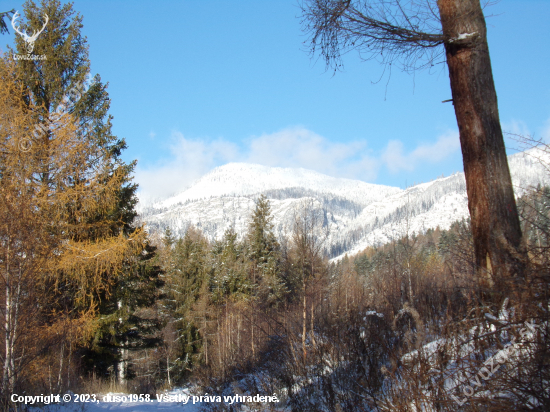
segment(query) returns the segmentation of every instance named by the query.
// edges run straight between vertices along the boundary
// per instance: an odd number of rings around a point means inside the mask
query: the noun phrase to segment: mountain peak
[[[213,170],[194,182],[187,190],[145,209],[139,216],[151,230],[163,231],[168,226],[177,236],[183,236],[190,225],[197,227],[211,240],[221,239],[226,229],[232,226],[241,237],[246,233],[256,197],[264,193],[270,201],[276,235],[287,236],[291,233],[295,214],[307,201],[309,206],[322,213],[324,222],[330,233],[325,246],[326,253],[333,258],[341,257],[344,253],[355,254],[369,246],[382,244],[409,234],[422,232],[430,228],[446,229],[455,221],[468,216],[466,185],[463,172],[410,187],[405,190],[393,187],[371,184],[356,180],[331,177],[308,169],[273,167],[244,163],[230,163]],[[550,163],[550,156],[534,149],[508,157],[516,196],[521,195],[532,186],[550,184],[548,170],[544,164]]]
[[[323,193],[330,193],[334,195],[349,198],[356,202],[366,205],[387,195],[399,192],[402,189],[386,186],[373,184],[351,179],[333,177],[314,171],[302,168],[292,168],[274,167],[245,163],[229,163],[214,169],[194,182],[188,189],[176,195],[155,204],[153,208],[167,208],[190,201],[222,196],[252,196],[268,190],[277,190],[293,188],[301,188]]]

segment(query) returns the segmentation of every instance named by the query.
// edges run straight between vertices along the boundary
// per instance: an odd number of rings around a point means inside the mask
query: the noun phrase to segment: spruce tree
[[[83,337],[90,335],[94,328],[100,299],[111,295],[117,281],[129,275],[124,267],[143,251],[145,238],[144,232],[136,229],[129,238],[122,234],[114,235],[105,230],[111,222],[104,212],[116,208],[121,180],[119,175],[106,176],[98,172],[107,168],[109,160],[104,150],[92,141],[82,138],[72,114],[57,118],[46,139],[37,140],[30,146],[21,147],[21,142],[36,123],[35,113],[40,110],[31,99],[25,100],[25,88],[18,77],[16,63],[8,57],[0,60],[0,208],[0,277],[3,286],[0,313],[4,327],[0,335],[4,341],[2,391],[4,395],[16,389],[27,390],[20,386],[25,381],[30,382],[38,393],[48,379],[53,390],[52,376],[47,376],[52,365],[57,369],[56,390],[61,391],[66,381],[68,365]],[[96,233],[94,241],[81,241],[82,233]]]
[[[4,20],[5,18],[9,19],[11,13],[12,17],[15,12],[13,9],[7,12],[1,12],[0,15],[0,34],[4,34],[9,33],[9,30],[7,25],[5,21]]]
[[[250,298],[253,289],[253,285],[247,276],[249,268],[245,243],[237,241],[237,234],[233,227],[227,229],[222,240],[215,243],[212,249],[214,268],[214,274],[212,278],[213,303],[222,304],[227,299],[234,301],[246,301]]]
[[[273,232],[274,227],[272,221],[273,219],[268,199],[263,194],[257,199],[255,209],[252,215],[247,238],[249,246],[249,255],[252,262],[252,279],[258,288],[256,295],[269,304],[273,304],[283,299],[288,292],[287,288],[282,278],[280,270],[281,256],[280,246]]]
[[[167,338],[166,346],[171,348],[172,356],[168,358],[166,368],[171,371],[172,378],[179,381],[185,376],[186,372],[199,364],[201,356],[201,345],[207,337],[199,332],[203,327],[205,313],[195,310],[200,300],[208,307],[210,301],[209,291],[210,275],[209,248],[208,242],[200,232],[191,226],[183,238],[175,241],[168,230],[165,235],[164,243],[169,246],[164,249],[162,258],[164,274],[164,298],[161,303],[162,314],[169,329],[174,330],[174,334],[165,334]]]
[[[96,245],[99,252],[103,250],[99,241],[107,236],[126,238],[130,243],[142,229],[134,226],[137,185],[131,181],[136,162],[125,163],[121,158],[122,151],[126,148],[126,141],[112,134],[112,117],[109,113],[110,103],[107,87],[98,74],[90,78],[90,65],[87,40],[82,34],[83,17],[74,11],[72,3],[63,4],[58,0],[43,0],[39,5],[29,0],[24,5],[23,13],[26,21],[20,23],[20,29],[30,32],[41,28],[46,14],[50,20],[35,42],[33,54],[46,56],[45,60],[17,60],[18,77],[24,86],[23,99],[34,108],[35,120],[38,124],[30,138],[30,145],[48,150],[52,135],[51,126],[59,119],[69,114],[76,124],[79,138],[100,149],[103,167],[97,171],[96,180],[104,182],[117,178],[118,185],[112,194],[116,199],[109,208],[100,209],[83,224],[77,225],[71,235],[74,242]],[[146,337],[151,332],[150,323],[135,318],[135,312],[140,304],[152,304],[151,299],[138,294],[157,295],[151,291],[156,288],[158,275],[157,270],[149,262],[154,252],[149,246],[143,246],[134,257],[127,260],[121,268],[103,268],[103,276],[111,284],[95,299],[101,302],[99,309],[100,322],[95,323],[97,327],[84,360],[90,366],[102,368],[106,358],[121,359],[131,340],[125,331],[130,331],[144,341],[131,344],[135,347],[147,346]],[[48,186],[53,170],[44,163],[39,178],[44,185]],[[16,53],[26,54],[26,44],[20,36],[15,36]],[[77,202],[65,206],[76,210],[84,206]],[[73,179],[74,184],[86,182],[84,176],[81,180]],[[120,319],[128,323],[122,326]]]
[[[155,307],[157,300],[162,297],[161,290],[164,283],[160,277],[162,270],[156,263],[156,247],[146,242],[145,247],[140,254],[136,254],[124,262],[124,269],[127,275],[121,278],[114,284],[110,294],[113,298],[104,296],[98,311],[100,315],[94,335],[89,345],[81,351],[81,358],[87,370],[94,371],[102,376],[108,375],[110,371],[116,370],[121,381],[135,377],[135,368],[132,361],[133,353],[152,348],[162,344],[158,332],[161,328],[161,320]]]
[[[115,173],[120,176],[122,181],[118,193],[119,200],[116,207],[106,213],[112,222],[107,229],[116,236],[121,232],[127,235],[133,231],[132,222],[137,215],[135,211],[137,185],[131,182],[131,176],[137,161],[126,164],[120,157],[126,147],[126,142],[112,134],[112,116],[108,113],[110,106],[110,100],[107,90],[107,84],[102,83],[100,76],[96,75],[90,80],[90,65],[87,41],[82,34],[82,16],[74,11],[72,2],[62,5],[59,0],[43,0],[39,7],[32,1],[27,1],[24,6],[24,14],[28,23],[20,23],[21,29],[31,32],[40,28],[45,14],[49,16],[49,21],[44,31],[35,41],[34,54],[47,56],[46,60],[17,60],[18,74],[27,90],[26,97],[28,102],[32,99],[38,109],[37,120],[43,124],[29,137],[34,140],[43,139],[47,140],[50,132],[49,126],[53,120],[65,113],[70,113],[78,122],[78,132],[84,138],[103,148],[108,159],[108,168],[102,172],[107,179]],[[26,44],[20,36],[15,37],[17,53],[24,55]],[[93,239],[98,233],[91,232],[82,235]]]
[[[354,260],[354,268],[357,274],[361,276],[365,276],[366,277],[371,270],[372,266],[371,262],[366,254],[364,254],[357,256]]]

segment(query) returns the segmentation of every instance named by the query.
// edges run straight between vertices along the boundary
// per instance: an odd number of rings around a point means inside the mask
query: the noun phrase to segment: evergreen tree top
[[[264,263],[279,249],[279,245],[273,233],[273,228],[271,210],[268,199],[263,195],[261,195],[256,202],[256,207],[253,213],[247,237],[249,242],[251,258],[259,264]]]
[[[81,15],[73,10],[73,4],[69,3],[62,5],[59,0],[43,0],[39,6],[35,2],[28,0],[24,5],[23,13],[26,21],[22,21],[19,25],[21,31],[29,33],[40,30],[43,26],[46,14],[48,18],[48,22],[43,31],[35,41],[33,54],[46,56],[45,60],[18,60],[19,74],[28,88],[37,106],[42,106],[47,113],[55,111],[72,88],[80,84],[85,83],[90,72],[89,49],[86,38],[80,33],[83,27]],[[18,54],[27,54],[26,41],[20,36],[15,36],[15,45]],[[67,111],[72,112],[75,102],[71,100]]]
[[[10,13],[12,16],[15,12],[15,9],[13,9],[7,12],[1,12],[0,15],[0,34],[4,34],[9,33],[9,30],[7,25],[5,21],[3,20],[6,18],[10,19]]]
[[[17,60],[18,79],[25,87],[24,97],[29,105],[36,113],[39,132],[34,134],[36,139],[49,138],[50,128],[57,118],[65,113],[70,114],[78,126],[78,133],[84,139],[93,142],[102,148],[107,164],[103,171],[105,177],[117,174],[122,177],[118,195],[120,200],[115,208],[105,212],[110,215],[112,224],[110,229],[113,234],[123,233],[127,235],[133,231],[133,222],[137,214],[135,210],[137,185],[130,180],[137,161],[126,163],[120,158],[122,151],[127,147],[125,141],[112,134],[112,116],[108,114],[110,107],[110,100],[107,90],[107,84],[103,84],[99,75],[89,79],[90,71],[89,50],[86,37],[82,35],[82,16],[74,11],[72,3],[63,4],[58,0],[43,0],[38,6],[34,1],[28,0],[24,4],[23,13],[25,17],[19,24],[20,31],[31,33],[45,28],[35,40],[33,54],[47,56],[45,60]],[[27,54],[26,43],[22,36],[15,36],[16,53]],[[47,24],[43,26],[47,15]]]

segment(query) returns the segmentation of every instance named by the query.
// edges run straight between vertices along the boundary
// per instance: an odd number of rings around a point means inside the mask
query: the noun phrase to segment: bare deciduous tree
[[[328,227],[324,223],[324,218],[323,211],[316,207],[312,199],[308,199],[301,202],[295,211],[292,238],[295,266],[302,288],[302,349],[305,362],[307,352],[306,348],[307,328],[307,291],[308,285],[321,270],[319,268],[322,264],[322,253],[324,244],[329,234]],[[312,302],[311,321],[311,339],[314,343],[313,318],[313,304]]]
[[[459,129],[475,248],[476,264],[480,275],[493,273],[495,279],[522,273],[525,257],[519,221],[499,118],[496,92],[493,79],[488,47],[485,21],[480,0],[309,0],[302,6],[304,31],[310,34],[310,49],[313,54],[320,52],[328,65],[341,66],[341,55],[351,50],[357,50],[365,61],[375,59],[390,69],[394,62],[403,70],[408,71],[434,66],[444,56],[448,67],[454,107]]]

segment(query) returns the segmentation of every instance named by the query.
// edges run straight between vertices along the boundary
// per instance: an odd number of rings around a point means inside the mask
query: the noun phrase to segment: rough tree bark
[[[521,231],[499,118],[496,92],[493,78],[486,33],[486,24],[479,0],[438,0],[438,4],[445,42],[446,59],[448,67],[454,107],[460,134],[460,138],[474,243],[477,268],[481,274],[485,273],[497,279],[507,276],[522,274],[524,262]]]
[[[337,70],[341,65],[341,54],[356,49],[364,60],[376,60],[391,69],[393,62],[408,72],[433,66],[440,56],[443,44],[448,67],[454,105],[460,136],[478,274],[484,278],[488,273],[491,281],[524,273],[526,261],[519,221],[499,118],[497,100],[487,42],[485,20],[479,0],[437,0],[439,17],[433,0],[307,0],[302,9],[304,30],[311,34],[310,51],[321,53],[328,65],[333,64]]]

